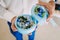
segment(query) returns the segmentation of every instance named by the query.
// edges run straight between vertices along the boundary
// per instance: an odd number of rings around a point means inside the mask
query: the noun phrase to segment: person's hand
[[[14,32],[17,31],[17,30],[14,23],[15,23],[16,16],[12,18],[11,22],[11,24],[12,22],[11,27]]]
[[[49,3],[46,3],[39,0],[38,3],[38,5],[42,5],[42,6],[46,7],[49,13],[49,15],[47,19],[47,22],[51,19],[55,10],[55,5],[54,1],[49,1]]]
[[[14,35],[12,36],[16,37],[16,40],[23,40],[22,34],[18,32],[14,24],[16,17],[13,17],[10,24],[10,22],[7,22],[9,26],[10,30],[10,32]]]

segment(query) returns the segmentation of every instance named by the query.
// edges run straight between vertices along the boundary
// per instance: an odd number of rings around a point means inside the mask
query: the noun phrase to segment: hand
[[[42,5],[42,6],[46,7],[49,13],[49,15],[47,19],[47,22],[51,19],[55,10],[55,5],[54,1],[49,1],[49,3],[46,3],[39,0],[38,3],[38,5]]]
[[[14,32],[17,31],[17,30],[14,23],[15,23],[16,16],[12,18],[11,22],[11,24],[12,22],[11,27]]]
[[[10,32],[14,35],[12,36],[16,37],[16,40],[23,40],[22,34],[18,32],[14,24],[14,22],[16,18],[17,17],[14,17],[11,22],[13,23],[7,22],[9,26],[10,30]]]

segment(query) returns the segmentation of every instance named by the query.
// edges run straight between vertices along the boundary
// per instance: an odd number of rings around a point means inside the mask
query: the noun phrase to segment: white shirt
[[[0,0],[0,18],[2,18],[6,20],[11,22],[11,19],[15,16],[17,16],[23,14],[31,14],[31,10],[32,6],[38,2],[38,0],[3,0],[2,4]],[[43,0],[41,1],[47,2],[51,1],[49,0]],[[5,6],[1,5],[4,3],[5,3]],[[8,7],[8,10],[4,9],[7,7]]]

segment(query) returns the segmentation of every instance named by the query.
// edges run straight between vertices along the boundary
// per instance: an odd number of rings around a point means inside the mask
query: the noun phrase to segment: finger
[[[15,23],[16,17],[17,16],[13,17],[11,21],[12,25],[16,24]]]
[[[16,17],[14,17],[11,22],[12,22],[12,23],[11,27],[14,32],[18,30],[16,29],[15,25],[15,21]]]
[[[11,25],[11,27],[13,31],[13,32],[17,31],[17,27],[16,29],[15,25]]]
[[[52,17],[54,10],[53,12],[52,6],[48,5],[44,7],[46,7],[47,8],[49,16],[48,15],[47,22],[52,18]]]
[[[50,14],[47,19],[47,23],[52,17],[52,15]]]
[[[16,16],[12,18],[11,23],[14,23],[16,18]]]
[[[49,14],[48,12],[49,15],[47,19],[48,22],[51,18],[52,18],[55,11],[54,12],[54,8],[53,10],[52,8],[48,10]]]
[[[53,11],[50,9],[48,9],[48,13],[49,15],[47,19],[47,22],[51,19],[53,15]]]

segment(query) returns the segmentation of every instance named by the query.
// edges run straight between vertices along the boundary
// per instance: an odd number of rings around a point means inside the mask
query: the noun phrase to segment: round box
[[[18,32],[22,33],[22,34],[28,34],[34,31],[37,25],[37,20],[34,17],[30,15],[21,15],[17,17],[15,21],[15,26],[16,26],[16,28],[17,28]],[[31,27],[30,26],[28,26],[29,28],[24,28],[27,27],[25,22],[26,22],[26,19],[23,18],[23,17],[25,17],[26,18],[27,17],[27,20],[30,20],[31,21],[31,23],[27,25],[30,25],[32,23],[34,24]],[[21,18],[25,19],[23,20],[23,21],[21,21],[22,19]],[[24,25],[22,25],[22,22],[23,22]],[[20,21],[18,19],[20,17]],[[22,18],[21,16],[23,16]],[[25,21],[24,20],[25,20]],[[24,21],[24,22],[23,21]]]
[[[48,12],[46,8],[43,6],[39,5],[35,5],[33,6],[31,11],[32,15],[33,16],[37,19],[40,25],[43,25],[45,23],[48,16]]]

